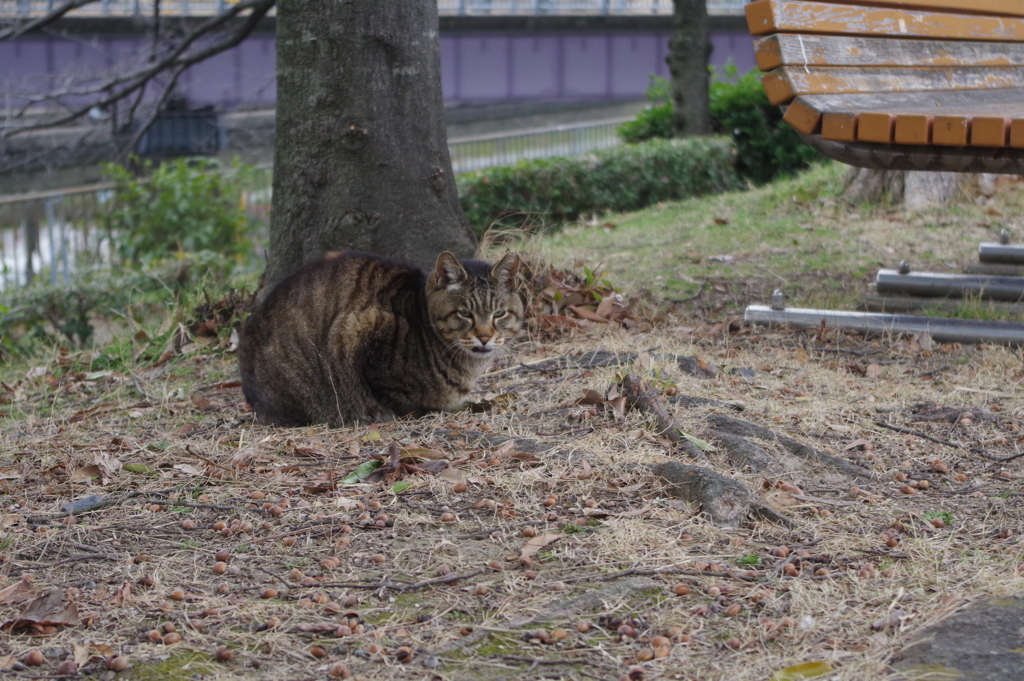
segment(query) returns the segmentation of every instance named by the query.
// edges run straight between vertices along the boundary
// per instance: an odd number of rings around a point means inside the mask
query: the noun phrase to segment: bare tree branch
[[[63,17],[68,12],[86,5],[96,2],[98,0],[70,0],[45,15],[20,26],[16,26],[0,33],[0,40],[8,40],[13,39],[30,32],[41,29]]]
[[[101,84],[84,89],[51,92],[33,99],[32,103],[47,101],[69,96],[73,97],[89,95],[127,83],[132,85],[131,89],[115,99],[121,99],[158,73],[174,66],[176,61],[194,42],[212,33],[246,10],[253,9],[253,13],[247,19],[248,30],[242,38],[246,37],[275,3],[275,0],[245,0],[232,6],[226,11],[202,23],[183,37],[178,45],[160,61],[154,64],[151,60],[146,63],[153,64],[145,68],[105,80]],[[111,102],[104,101],[93,104],[93,106],[105,106]]]
[[[71,109],[68,114],[54,120],[42,122],[5,131],[0,139],[7,139],[20,133],[67,124],[83,116],[94,107],[103,108],[122,100],[143,88],[156,76],[167,71],[173,72],[171,80],[172,87],[182,72],[193,65],[237,46],[252,32],[267,13],[275,4],[275,0],[243,0],[223,13],[204,22],[188,33],[167,55],[143,68],[131,73],[107,79],[89,88],[52,93],[30,100],[36,103],[72,95],[77,96],[92,95],[107,92],[105,97]],[[187,55],[188,49],[198,40],[225,26],[229,21],[247,10],[252,10],[242,23],[223,39]],[[161,106],[170,95],[166,87],[161,100]],[[136,143],[141,136],[137,135],[132,138]]]
[[[160,98],[157,104],[145,122],[136,130],[128,144],[124,148],[125,152],[129,152],[135,149],[145,134],[152,126],[155,122],[160,112],[172,94],[179,78],[181,74],[187,67],[181,66],[174,69],[168,82],[165,86]]]

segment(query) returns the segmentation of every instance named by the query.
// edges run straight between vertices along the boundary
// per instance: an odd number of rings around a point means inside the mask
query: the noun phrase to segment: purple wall
[[[617,99],[642,98],[650,73],[669,77],[665,61],[669,32],[586,32],[488,33],[443,33],[440,37],[444,99],[447,103],[546,100]],[[61,86],[65,76],[103,72],[121,65],[136,65],[142,38],[120,35],[70,39],[54,36],[32,35],[10,42],[0,42],[0,96],[18,105],[18,92],[38,92]],[[190,69],[182,76],[181,85],[194,105],[214,105],[226,108],[242,106],[272,106],[276,99],[274,37],[271,33],[256,33],[238,47]],[[752,40],[745,31],[713,33],[711,63],[720,68],[730,56],[743,73],[754,67]]]

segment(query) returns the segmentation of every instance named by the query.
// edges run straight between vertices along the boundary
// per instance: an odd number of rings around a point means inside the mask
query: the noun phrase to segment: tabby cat
[[[521,260],[511,253],[494,265],[469,259],[460,263],[450,252],[441,253],[430,276],[411,266],[365,253],[347,251],[332,253],[292,274],[273,289],[249,318],[242,329],[239,358],[243,392],[261,424],[288,426],[326,423],[333,427],[381,421],[426,410],[451,410],[462,403],[505,342],[521,328],[524,307],[515,287]]]

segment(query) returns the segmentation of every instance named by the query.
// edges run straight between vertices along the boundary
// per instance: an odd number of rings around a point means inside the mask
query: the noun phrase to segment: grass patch
[[[171,654],[166,660],[138,664],[123,673],[119,677],[132,681],[190,681],[200,676],[218,675],[221,667],[216,663],[211,655],[190,651],[180,651]]]
[[[1013,214],[1024,200],[1024,189],[1012,186],[980,204],[970,202],[918,214],[885,205],[849,207],[840,200],[846,166],[826,161],[797,176],[758,188],[675,202],[664,202],[633,213],[605,214],[590,222],[567,226],[564,230],[536,242],[542,256],[561,267],[584,261],[607,271],[607,276],[625,291],[647,290],[667,300],[684,300],[700,291],[703,308],[738,312],[747,304],[766,303],[775,287],[786,291],[791,306],[855,309],[880,267],[892,268],[905,258],[917,269],[954,272],[975,261],[978,241],[993,240],[1004,225],[991,214]],[[1013,318],[985,301],[966,301],[953,316],[993,319]]]
[[[939,305],[926,307],[921,311],[921,315],[960,319],[973,319],[991,321],[1017,321],[1022,316],[1005,307],[997,306],[994,301],[984,300],[977,294],[958,301],[953,309]]]

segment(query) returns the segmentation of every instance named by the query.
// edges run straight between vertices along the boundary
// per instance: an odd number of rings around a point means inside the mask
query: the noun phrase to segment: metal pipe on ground
[[[748,306],[743,318],[746,324],[763,326],[782,325],[805,329],[820,329],[823,322],[827,328],[854,331],[867,335],[901,334],[928,334],[936,341],[950,343],[989,343],[1014,346],[1024,346],[1024,323],[1014,322],[930,317],[861,312],[792,308],[774,310],[767,306]]]
[[[960,298],[972,295],[987,299],[1015,302],[1024,301],[1024,278],[980,275],[913,272],[902,274],[895,270],[881,269],[876,276],[877,291],[880,295],[897,294],[944,298]]]
[[[933,310],[935,314],[952,313],[958,313],[964,309],[965,303],[962,299],[943,299],[902,296],[889,296],[865,295],[860,298],[860,305],[856,308],[862,311],[896,313],[909,313],[913,314],[920,310]],[[979,304],[972,301],[971,306],[977,305],[983,309],[1015,315],[1024,318],[1024,303],[1013,303],[998,301],[986,301]]]
[[[1024,244],[1003,244],[992,242],[982,242],[979,246],[979,261],[983,263],[996,263],[1024,265]]]
[[[1016,264],[973,263],[964,267],[963,272],[967,274],[1019,277],[1024,276],[1024,264]]]

